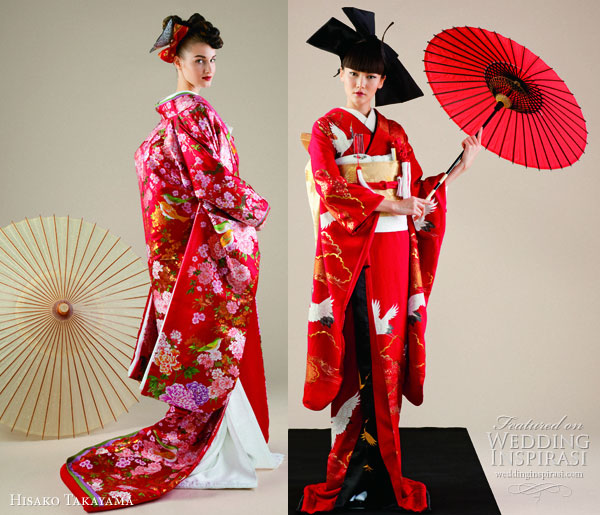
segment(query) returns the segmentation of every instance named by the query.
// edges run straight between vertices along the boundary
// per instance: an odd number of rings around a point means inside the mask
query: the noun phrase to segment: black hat
[[[374,39],[380,42],[384,59],[386,79],[382,88],[377,91],[375,97],[376,106],[386,105],[408,101],[424,95],[421,90],[399,60],[398,55],[391,47],[376,37],[375,32],[375,13],[351,7],[344,7],[343,10],[354,26],[355,30],[333,17],[308,39],[307,43],[318,48],[337,55],[342,59],[353,46],[360,41]]]

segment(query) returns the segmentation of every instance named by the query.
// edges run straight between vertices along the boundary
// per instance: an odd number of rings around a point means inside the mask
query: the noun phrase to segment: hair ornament
[[[188,32],[189,27],[175,22],[174,17],[171,16],[165,20],[163,31],[150,50],[150,53],[161,48],[166,47],[159,52],[158,56],[165,62],[172,63],[176,54],[176,50],[178,45]]]

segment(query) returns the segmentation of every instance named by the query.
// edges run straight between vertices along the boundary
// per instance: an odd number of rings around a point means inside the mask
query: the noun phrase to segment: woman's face
[[[178,71],[180,79],[182,78],[191,86],[188,88],[193,90],[210,87],[216,68],[216,50],[206,43],[202,42],[195,42],[188,45],[182,52],[182,56],[175,56],[174,63]]]
[[[340,79],[344,85],[345,92],[347,97],[347,106],[355,109],[366,115],[370,110],[371,101],[377,92],[384,84],[385,76],[375,73],[359,72],[347,67],[340,70]]]

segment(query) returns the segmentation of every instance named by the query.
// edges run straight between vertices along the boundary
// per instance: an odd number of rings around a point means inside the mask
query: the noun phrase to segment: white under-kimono
[[[280,465],[283,459],[283,454],[271,453],[261,431],[257,420],[240,381],[237,381],[231,395],[220,427],[211,445],[201,461],[192,474],[182,481],[176,488],[201,489],[251,488],[257,487],[257,478],[256,469],[275,469]]]

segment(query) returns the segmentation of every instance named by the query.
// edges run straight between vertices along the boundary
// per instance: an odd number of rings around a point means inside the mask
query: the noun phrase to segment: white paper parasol
[[[43,437],[73,436],[93,430],[115,419],[137,401],[137,383],[126,376],[149,286],[147,267],[120,238],[93,224],[79,219],[54,217],[27,219],[0,229],[0,421],[19,431]]]

